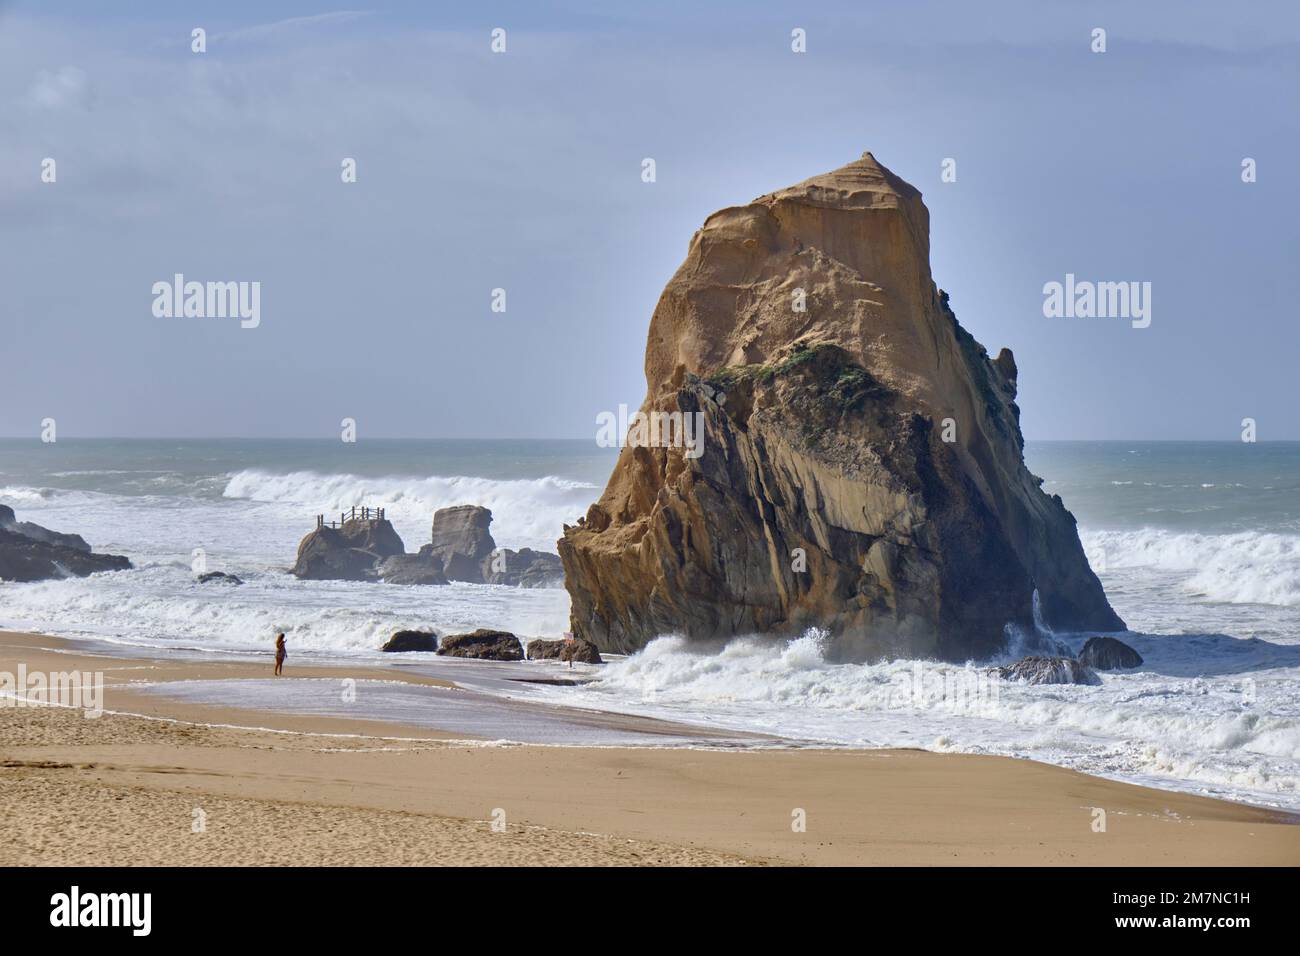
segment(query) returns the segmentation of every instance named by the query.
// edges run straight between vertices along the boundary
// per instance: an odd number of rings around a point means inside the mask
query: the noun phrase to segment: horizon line
[[[264,436],[232,435],[158,435],[138,436],[116,435],[76,435],[64,436],[53,442],[43,442],[39,435],[0,435],[0,441],[28,441],[44,444],[57,444],[61,441],[318,441],[345,444],[362,444],[362,439],[349,443],[341,442],[338,438],[320,435]],[[1163,443],[1263,444],[1300,443],[1300,438],[1258,439],[1253,442],[1243,442],[1238,439],[1216,438],[1160,438],[1124,437],[1120,438],[1026,438],[1024,442]],[[554,441],[589,442],[601,448],[591,436],[501,436],[479,437],[444,436],[379,436],[364,438],[365,442],[392,441],[537,442]]]

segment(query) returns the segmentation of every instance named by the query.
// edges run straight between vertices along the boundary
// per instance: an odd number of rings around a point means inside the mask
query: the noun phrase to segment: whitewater
[[[816,630],[789,642],[754,637],[706,647],[667,634],[634,656],[589,670],[590,683],[572,688],[489,681],[479,689],[503,697],[665,718],[725,730],[764,733],[800,746],[900,747],[1027,757],[1117,779],[1300,810],[1300,447],[1294,444],[1030,443],[1029,465],[1078,517],[1084,548],[1146,664],[1135,672],[1103,674],[1100,686],[1029,686],[986,679],[989,660],[956,665],[923,660],[839,665],[826,661]],[[377,648],[398,628],[431,628],[443,633],[495,626],[528,637],[556,637],[568,626],[566,592],[458,584],[432,588],[297,580],[286,573],[315,516],[358,506],[384,507],[411,552],[428,539],[433,510],[450,504],[482,504],[493,510],[492,532],[499,546],[555,551],[555,537],[599,496],[614,456],[588,442],[371,442],[349,447],[333,441],[61,441],[56,445],[0,440],[0,499],[23,519],[81,534],[99,550],[129,555],[132,571],[32,584],[0,584],[0,626],[175,653],[225,655],[265,653],[276,630],[289,633],[295,662],[363,659],[392,664]],[[207,568],[238,574],[243,586],[199,585],[193,571],[200,556]],[[1085,634],[1054,636],[1077,649]],[[419,707],[417,696],[391,706]]]

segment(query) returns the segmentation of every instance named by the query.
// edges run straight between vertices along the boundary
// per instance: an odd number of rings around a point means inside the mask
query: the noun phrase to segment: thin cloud
[[[224,42],[237,41],[265,41],[283,33],[351,22],[371,15],[371,11],[349,11],[332,12],[308,16],[289,18],[273,22],[246,27],[214,35],[210,39]]]

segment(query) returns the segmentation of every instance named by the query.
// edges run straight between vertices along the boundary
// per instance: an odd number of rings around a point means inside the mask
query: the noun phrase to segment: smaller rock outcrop
[[[566,646],[561,650],[560,659],[564,661],[570,661],[591,664],[599,664],[603,662],[599,652],[594,644],[582,638],[575,638],[571,641],[566,642]]]
[[[57,546],[70,548],[88,553],[92,551],[90,545],[78,534],[56,532],[33,523],[17,521],[15,513],[9,506],[0,505],[0,529],[13,531],[35,541]]]
[[[390,639],[380,648],[382,652],[436,652],[438,647],[437,633],[429,631],[407,630],[401,630],[394,633]]]
[[[531,588],[563,587],[563,566],[559,555],[524,548],[517,551],[506,549],[499,549],[483,562],[483,583]]]
[[[0,581],[29,582],[70,577],[83,577],[98,572],[130,569],[131,563],[125,556],[93,553],[88,545],[79,535],[59,533],[28,522],[18,522],[12,509],[0,504]]]
[[[241,579],[235,575],[219,571],[213,571],[200,574],[196,580],[200,583],[219,583],[235,585],[239,585],[243,583]]]
[[[563,567],[559,555],[527,549],[498,549],[489,531],[492,515],[489,509],[471,504],[439,509],[433,518],[432,541],[413,554],[406,554],[403,542],[381,510],[361,509],[359,517],[346,518],[341,525],[325,524],[319,518],[317,528],[301,540],[292,574],[304,580],[382,581],[394,585],[446,585],[452,581],[535,588],[563,586]]]
[[[1105,636],[1094,636],[1087,640],[1078,655],[1079,662],[1089,667],[1100,670],[1126,669],[1139,667],[1144,663],[1143,659],[1137,651],[1120,640]]]
[[[1070,684],[1095,685],[1100,683],[1099,678],[1089,667],[1072,658],[1031,656],[1024,658],[1009,665],[995,668],[994,672],[1003,680],[1014,680],[1034,685],[1053,684]]]
[[[460,505],[437,510],[433,519],[431,543],[421,548],[420,554],[427,553],[440,562],[446,577],[453,581],[535,588],[563,586],[563,567],[559,555],[525,548],[518,550],[498,548],[490,532],[492,513],[485,507],[474,505]]]
[[[491,511],[483,506],[461,505],[436,510],[433,519],[430,553],[441,562],[445,573],[452,580],[474,583],[483,583],[482,563],[492,555],[496,546],[489,529],[492,518]]]
[[[538,639],[529,642],[527,646],[527,657],[531,660],[558,660],[566,662],[575,661],[580,663],[599,664],[603,661],[595,645],[581,638],[553,640]]]
[[[358,581],[375,580],[379,577],[378,566],[387,558],[406,554],[400,537],[386,518],[353,518],[336,527],[320,524],[300,542],[296,562],[291,573],[305,580],[349,580]]]
[[[523,647],[517,637],[511,633],[497,630],[479,628],[472,633],[446,636],[442,639],[437,650],[437,655],[489,660],[519,661],[524,659]]]

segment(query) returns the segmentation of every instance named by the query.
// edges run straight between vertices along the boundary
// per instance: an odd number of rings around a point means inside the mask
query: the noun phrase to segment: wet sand
[[[463,713],[453,728],[304,712],[286,713],[216,704],[210,687],[202,703],[143,688],[147,682],[231,681],[230,699],[242,699],[238,682],[268,680],[271,664],[102,655],[57,638],[0,632],[0,671],[101,671],[108,713],[90,720],[77,710],[46,706],[0,707],[0,812],[7,838],[0,846],[0,864],[481,864],[488,865],[977,864],[1294,865],[1300,862],[1300,828],[1289,814],[1109,781],[1042,764],[1008,758],[891,751],[765,749],[709,730],[632,717],[546,707],[537,720],[551,729],[596,725],[645,746],[505,745],[465,731]],[[405,667],[295,667],[289,660],[286,696],[314,681],[376,681],[426,689],[431,696],[475,694]],[[1105,831],[1096,831],[1097,809],[1105,811]]]

